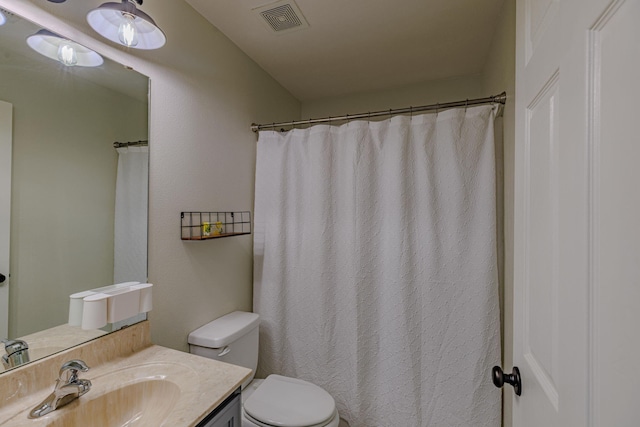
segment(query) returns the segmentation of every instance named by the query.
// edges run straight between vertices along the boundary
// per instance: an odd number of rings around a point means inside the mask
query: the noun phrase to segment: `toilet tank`
[[[259,315],[254,313],[236,311],[216,319],[191,332],[188,338],[190,353],[245,367],[252,369],[252,376],[242,385],[242,389],[253,380],[257,366],[258,356],[259,330]]]

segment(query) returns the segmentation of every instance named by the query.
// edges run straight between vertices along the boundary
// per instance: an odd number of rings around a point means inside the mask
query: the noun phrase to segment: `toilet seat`
[[[266,424],[255,419],[250,416],[243,409],[243,418],[242,427],[248,427],[247,422],[251,422],[250,427],[258,426],[256,427],[276,427],[270,424]],[[301,427],[339,427],[339,423],[340,419],[338,418],[337,409],[332,418],[325,423],[323,423],[311,426],[298,426]]]
[[[334,399],[323,389],[311,383],[302,380],[276,375],[271,375],[244,401],[244,408],[245,416],[258,425],[272,427],[322,427],[330,423],[336,416],[336,408]]]

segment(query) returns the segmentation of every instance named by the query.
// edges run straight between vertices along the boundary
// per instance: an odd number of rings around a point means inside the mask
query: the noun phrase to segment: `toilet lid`
[[[311,426],[323,423],[331,418],[335,411],[335,401],[325,390],[311,383],[302,380],[276,375],[270,375],[251,395],[244,403],[244,409],[246,413],[257,420],[266,424],[281,427],[290,427]]]

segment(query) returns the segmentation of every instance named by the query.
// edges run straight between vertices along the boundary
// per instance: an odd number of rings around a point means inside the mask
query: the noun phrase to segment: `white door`
[[[522,395],[513,397],[513,423],[514,427],[564,426],[615,427],[640,426],[640,370],[637,365],[640,358],[640,135],[637,129],[640,122],[640,0],[517,0],[515,217],[514,338],[514,365],[519,366],[522,378]]]
[[[9,281],[10,222],[11,200],[11,175],[12,153],[12,104],[0,100],[0,339],[8,338]]]

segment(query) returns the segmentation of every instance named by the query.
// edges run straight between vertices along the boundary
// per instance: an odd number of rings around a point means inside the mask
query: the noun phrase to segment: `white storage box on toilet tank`
[[[242,385],[243,389],[254,379],[258,361],[259,337],[259,315],[254,313],[236,311],[228,314],[200,327],[189,334],[188,340],[190,353],[198,355],[251,369],[253,373]]]

